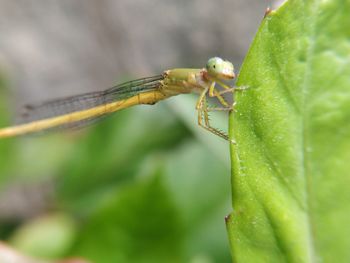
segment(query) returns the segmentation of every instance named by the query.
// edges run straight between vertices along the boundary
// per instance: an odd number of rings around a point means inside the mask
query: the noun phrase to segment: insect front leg
[[[210,108],[207,107],[206,98],[205,96],[201,96],[197,103],[198,109],[197,107],[198,113],[198,125],[210,132],[230,142],[231,143],[235,144],[235,142],[234,140],[230,140],[228,134],[218,129],[211,126],[208,112],[210,111]],[[203,122],[204,119],[204,124]]]

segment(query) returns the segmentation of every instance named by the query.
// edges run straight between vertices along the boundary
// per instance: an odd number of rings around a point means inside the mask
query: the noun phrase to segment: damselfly
[[[228,103],[223,94],[228,92],[232,93],[236,90],[243,90],[245,87],[231,87],[225,81],[230,80],[235,78],[234,68],[232,63],[217,57],[208,60],[206,67],[201,69],[183,68],[170,69],[163,72],[163,74],[131,81],[120,84],[104,91],[93,92],[50,101],[35,105],[27,106],[25,115],[26,119],[26,123],[0,129],[0,138],[9,137],[48,130],[55,128],[77,127],[86,125],[116,111],[136,105],[141,104],[154,104],[159,101],[180,94],[196,92],[200,94],[196,106],[198,113],[198,124],[205,129],[229,141],[228,135],[224,132],[215,128],[210,125],[209,116],[209,111],[230,111],[234,108],[232,103]],[[207,95],[218,99],[220,105],[217,107],[209,107],[207,104]]]

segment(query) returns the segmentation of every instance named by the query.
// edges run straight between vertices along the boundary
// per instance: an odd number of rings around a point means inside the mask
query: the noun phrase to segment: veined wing
[[[34,121],[46,119],[58,116],[80,111],[89,109],[116,101],[118,101],[129,98],[137,94],[144,92],[155,90],[159,87],[160,81],[164,78],[162,74],[156,76],[150,77],[129,81],[118,85],[103,91],[92,92],[54,100],[35,105],[27,105],[23,114],[23,119],[22,123],[26,123]],[[84,125],[84,121],[79,121],[82,122],[71,123],[61,127],[65,128],[78,127],[82,124]],[[86,123],[94,122],[98,118],[102,118],[102,116],[98,116],[95,118],[86,120]]]

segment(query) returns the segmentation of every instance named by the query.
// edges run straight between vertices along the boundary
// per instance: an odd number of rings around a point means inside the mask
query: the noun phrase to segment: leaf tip
[[[274,12],[274,10],[269,7],[267,7],[264,14],[264,18],[263,16],[264,19],[268,16]]]

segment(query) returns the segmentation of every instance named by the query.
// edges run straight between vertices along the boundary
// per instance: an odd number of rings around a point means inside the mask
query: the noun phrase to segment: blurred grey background
[[[4,72],[11,84],[9,99],[12,100],[13,109],[18,111],[23,104],[46,99],[102,89],[130,78],[136,78],[159,73],[166,69],[176,67],[203,67],[210,56],[221,56],[230,60],[236,65],[240,65],[267,7],[272,5],[272,1],[264,0],[192,0],[167,1],[161,0],[114,0],[0,0],[0,72]]]

